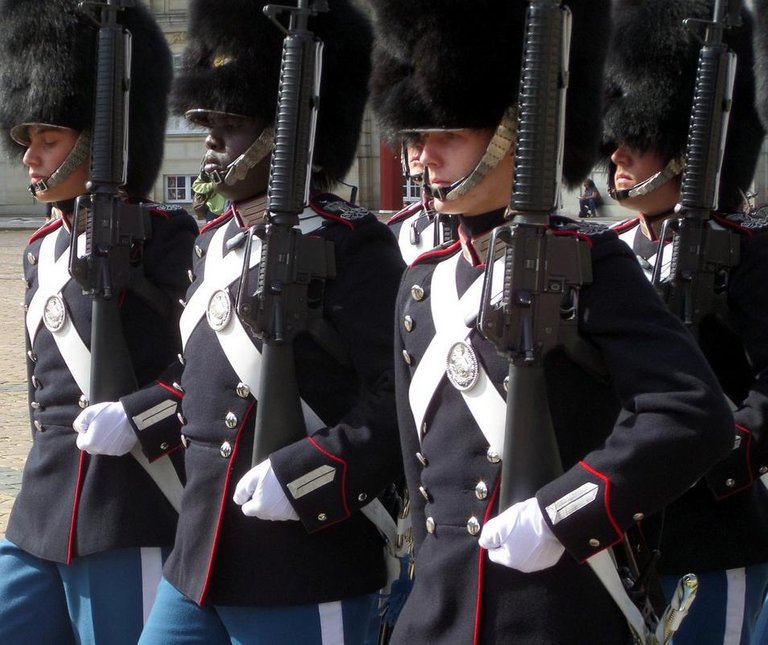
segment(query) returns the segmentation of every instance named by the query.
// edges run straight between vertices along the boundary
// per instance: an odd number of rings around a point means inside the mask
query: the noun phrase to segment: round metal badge
[[[49,297],[46,301],[43,312],[43,321],[46,328],[52,332],[58,332],[64,325],[67,318],[66,308],[62,298],[58,295],[54,295]]]
[[[448,352],[446,373],[449,380],[456,389],[463,391],[470,389],[476,384],[479,376],[479,364],[474,350],[470,344],[464,341],[460,341],[453,344]]]
[[[206,313],[206,317],[209,325],[214,331],[220,331],[225,328],[231,319],[232,311],[232,305],[229,293],[225,290],[217,290],[212,295],[209,301]]]

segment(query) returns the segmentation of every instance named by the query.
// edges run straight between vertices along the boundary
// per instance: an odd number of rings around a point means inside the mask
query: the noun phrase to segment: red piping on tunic
[[[215,532],[209,558],[208,566],[206,571],[204,584],[197,602],[198,605],[202,605],[209,587],[212,568],[215,558],[225,506],[228,499],[228,490],[233,470],[231,465],[236,459],[239,449],[239,445],[243,430],[247,425],[252,411],[256,403],[255,399],[248,408],[244,416],[243,421],[237,434],[230,459],[230,467],[227,468],[227,474],[224,481]]]
[[[78,514],[80,497],[82,489],[86,460],[89,454],[81,450],[79,461],[75,493],[72,510],[69,535],[66,564],[69,565],[75,554],[75,547],[76,529]]]
[[[480,548],[478,559],[478,572],[476,600],[475,620],[473,638],[473,645],[479,645],[480,641],[480,632],[482,601],[482,593],[483,577],[486,549]],[[483,520],[483,525],[485,525],[491,516],[500,488],[500,476],[497,481],[485,512]]]

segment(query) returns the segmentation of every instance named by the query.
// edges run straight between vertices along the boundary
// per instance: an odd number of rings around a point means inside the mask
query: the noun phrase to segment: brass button
[[[486,499],[488,494],[488,490],[487,486],[484,481],[480,480],[475,487],[475,494],[478,500],[482,500]]]
[[[238,417],[232,412],[228,412],[225,418],[225,424],[228,428],[233,429],[237,427],[238,423]]]
[[[474,515],[467,520],[467,530],[470,535],[476,535],[480,532],[481,526],[479,521]]]
[[[250,387],[246,384],[240,381],[236,387],[236,392],[239,397],[243,398],[247,398],[251,392]]]
[[[499,454],[494,448],[489,447],[487,451],[487,460],[491,463],[498,463],[502,460]]]
[[[37,258],[32,252],[28,252],[27,255],[27,259],[29,263],[29,264],[33,265],[37,263]]]
[[[220,453],[222,457],[227,458],[231,457],[232,451],[232,446],[228,441],[224,441],[220,447]]]
[[[736,481],[732,478],[728,478],[725,482],[725,486],[730,488],[735,486]]]
[[[30,403],[30,407],[33,409],[41,409],[41,404],[37,401],[31,401]]]
[[[184,354],[179,353],[177,356],[179,363],[183,366],[187,365],[186,364],[186,361],[183,355]]]
[[[38,359],[36,354],[31,350],[27,351],[27,355],[29,359],[32,363],[36,363]]]
[[[764,474],[768,473],[768,466],[762,466],[759,468],[759,472],[761,475]]]
[[[203,249],[199,245],[195,245],[194,247],[194,251],[198,258],[202,258],[205,253]]]
[[[178,301],[180,305],[184,308],[186,308],[187,304],[186,300],[182,299],[179,299]]]
[[[89,401],[85,395],[86,394],[82,394],[79,398],[78,403],[79,407],[83,409],[87,408],[89,405]]]
[[[33,384],[34,389],[42,389],[42,384],[38,378],[37,379],[36,375],[32,375],[31,380],[32,386]]]
[[[192,270],[190,269],[188,269],[188,278],[190,283],[193,283],[195,279],[195,276]]]
[[[411,365],[412,363],[412,359],[411,355],[406,351],[408,350],[403,350],[402,353],[404,361],[407,365]]]
[[[177,412],[177,418],[181,425],[186,425],[187,421],[183,414],[181,412]]]
[[[431,503],[432,499],[431,495],[428,490],[424,487],[420,485],[419,490],[419,491],[424,499],[429,503]]]
[[[183,446],[185,449],[189,447],[190,442],[186,435],[182,434],[180,436],[181,442]]]
[[[645,518],[644,513],[638,512],[633,515],[633,520],[637,522],[641,521]]]
[[[406,315],[403,320],[403,324],[405,329],[407,332],[411,332],[413,330],[414,324],[413,319],[410,315]]]
[[[423,300],[425,293],[424,289],[418,284],[412,286],[410,291],[411,295],[414,300],[419,301]]]
[[[417,458],[422,465],[422,466],[427,467],[428,465],[428,461],[426,457],[421,453],[417,451],[416,456]]]
[[[433,534],[435,533],[436,529],[436,525],[434,519],[431,517],[427,517],[425,523],[426,529],[428,533]]]
[[[37,419],[35,419],[33,423],[35,428],[40,432],[44,432],[44,428],[41,422]]]
[[[357,498],[359,502],[363,502],[367,500],[367,496],[368,497],[366,493],[360,493]]]
[[[506,375],[503,381],[503,388],[505,392],[508,392],[509,388],[509,375]]]
[[[327,514],[325,513],[319,513],[317,517],[318,521],[319,521],[323,522],[327,520]]]
[[[600,542],[599,540],[595,538],[591,538],[589,541],[589,545],[594,548],[596,548],[600,546]]]
[[[178,383],[177,382],[173,382],[172,385],[173,388],[182,393],[186,392],[185,391],[183,387]]]
[[[169,444],[168,443],[164,441],[165,442],[161,442],[160,446],[159,446],[162,451],[164,451],[168,450],[169,446]]]

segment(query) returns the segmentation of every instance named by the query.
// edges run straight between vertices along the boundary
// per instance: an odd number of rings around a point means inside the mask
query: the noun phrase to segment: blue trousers
[[[54,644],[135,645],[153,603],[157,586],[161,577],[163,560],[167,554],[158,548],[136,548],[115,550],[77,558],[67,565],[40,559],[24,551],[8,540],[0,540],[0,641],[3,645]]]
[[[360,645],[364,639],[377,594],[372,594],[326,603],[308,605],[265,607],[235,606],[200,606],[186,597],[164,578],[158,589],[157,599],[140,639],[139,645]]]
[[[702,573],[697,573],[699,580],[699,588],[691,609],[673,640],[674,645],[766,645],[768,641],[765,620],[759,620],[768,587],[768,564],[759,564],[742,568]],[[670,598],[678,580],[677,576],[663,576],[661,580],[666,597]]]

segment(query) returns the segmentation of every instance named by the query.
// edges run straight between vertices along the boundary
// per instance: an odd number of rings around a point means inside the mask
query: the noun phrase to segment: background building
[[[399,155],[380,143],[378,130],[369,110],[364,120],[356,160],[346,180],[348,186],[339,190],[343,197],[352,198],[369,209],[386,212],[399,210],[403,203],[417,198],[418,191],[403,181]],[[176,203],[189,208],[192,200],[191,185],[198,173],[204,150],[204,131],[192,127],[184,118],[170,117],[166,131],[165,155],[159,176],[149,197],[158,202]],[[44,206],[35,203],[26,188],[28,182],[26,172],[20,165],[0,157],[0,216],[44,215]],[[174,57],[174,67],[178,66],[186,41],[187,16],[189,0],[146,0],[168,40]],[[768,150],[764,148],[754,181],[758,204],[768,202]],[[602,214],[620,216],[630,213],[607,198],[605,173],[596,170],[593,178],[606,203]],[[564,193],[563,200],[566,212],[578,212],[578,191]]]

